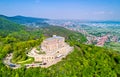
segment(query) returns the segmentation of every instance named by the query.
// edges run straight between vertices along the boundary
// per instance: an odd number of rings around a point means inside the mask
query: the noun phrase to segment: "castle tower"
[[[41,47],[42,51],[48,52],[49,53],[53,52],[58,49],[64,46],[65,44],[64,45],[65,38],[63,37],[58,36],[54,35],[53,36],[53,37],[46,39],[42,42]]]

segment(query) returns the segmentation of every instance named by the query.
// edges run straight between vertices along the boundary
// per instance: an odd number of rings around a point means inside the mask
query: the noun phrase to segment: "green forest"
[[[68,30],[62,27],[54,26],[49,26],[38,28],[33,28],[24,26],[8,20],[3,18],[0,18],[0,77],[120,77],[120,53],[111,49],[110,49],[99,47],[92,45],[88,45],[84,44],[87,40],[85,36],[80,33]],[[4,58],[7,54],[12,52],[13,54],[12,62],[14,62],[16,63],[20,61],[24,61],[30,58],[25,54],[33,47],[39,46],[44,39],[50,37],[55,34],[56,35],[62,36],[66,38],[66,42],[72,46],[74,46],[74,51],[70,53],[67,57],[62,59],[62,61],[58,62],[58,63],[47,68],[39,68],[41,67],[32,68],[32,67],[27,69],[23,64],[23,67],[16,69],[11,69],[11,68],[6,66],[3,64],[3,60]]]

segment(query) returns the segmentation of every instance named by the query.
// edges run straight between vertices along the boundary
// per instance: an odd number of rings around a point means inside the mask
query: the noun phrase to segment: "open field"
[[[112,49],[120,52],[120,43],[116,42],[109,42],[111,43],[107,43],[106,42],[105,47],[110,48]]]

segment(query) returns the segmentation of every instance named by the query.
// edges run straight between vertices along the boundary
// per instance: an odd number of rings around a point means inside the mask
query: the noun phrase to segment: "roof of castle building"
[[[63,39],[64,37],[53,35],[53,37],[45,39],[47,41],[48,40],[59,39]]]

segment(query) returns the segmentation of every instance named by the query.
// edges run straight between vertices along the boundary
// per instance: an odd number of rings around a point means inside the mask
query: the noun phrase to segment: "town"
[[[47,22],[52,25],[56,25],[61,26],[67,29],[81,33],[85,36],[86,36],[87,40],[86,44],[91,44],[102,47],[106,47],[110,48],[111,47],[116,50],[116,48],[118,52],[120,49],[119,50],[120,40],[120,36],[119,32],[120,34],[120,28],[119,30],[120,23],[116,22],[110,23],[112,22],[89,22],[89,21],[87,22],[78,20],[74,21],[76,20],[58,20],[60,21],[50,20],[52,21]],[[112,46],[111,44],[112,42]]]

